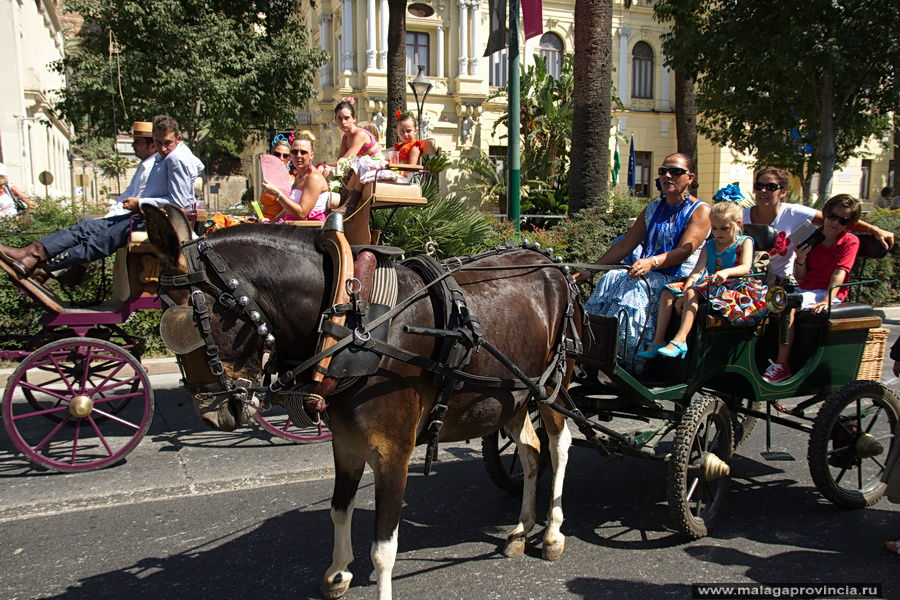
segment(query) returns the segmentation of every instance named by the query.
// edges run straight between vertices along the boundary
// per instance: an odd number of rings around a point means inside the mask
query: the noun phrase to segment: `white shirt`
[[[139,164],[127,188],[116,200],[111,206],[105,217],[110,217],[130,213],[130,211],[124,207],[122,203],[126,198],[133,197],[140,197],[144,191],[150,171],[156,160],[158,154],[154,153]]]
[[[814,219],[817,211],[813,208],[802,205],[782,202],[774,220],[771,224],[776,230],[777,234],[776,247],[769,251],[771,256],[768,272],[773,273],[779,277],[784,278],[792,274],[795,254],[794,245],[789,236],[805,221]],[[751,216],[751,208],[745,208],[743,215],[743,223],[753,223]]]
[[[187,210],[191,210],[196,202],[193,189],[194,182],[204,168],[203,164],[182,141],[164,159],[160,156],[151,167],[144,192],[140,197],[140,205],[151,204],[158,206],[166,204],[173,204]]]

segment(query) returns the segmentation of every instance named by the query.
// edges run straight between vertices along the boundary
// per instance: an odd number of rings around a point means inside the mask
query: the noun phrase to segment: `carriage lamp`
[[[787,309],[798,308],[802,302],[801,295],[788,292],[785,288],[778,286],[771,286],[766,296],[766,308],[773,313],[781,313]]]
[[[413,92],[417,108],[417,125],[421,128],[422,115],[425,102],[427,96],[433,87],[433,84],[429,81],[425,75],[425,66],[418,64],[418,72],[415,78],[408,82]]]

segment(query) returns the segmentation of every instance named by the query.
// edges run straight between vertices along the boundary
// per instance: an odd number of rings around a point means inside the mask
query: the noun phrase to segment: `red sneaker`
[[[791,372],[788,365],[784,363],[774,361],[770,359],[769,361],[770,365],[765,372],[763,376],[764,380],[770,383],[777,383],[783,381],[791,376]]]

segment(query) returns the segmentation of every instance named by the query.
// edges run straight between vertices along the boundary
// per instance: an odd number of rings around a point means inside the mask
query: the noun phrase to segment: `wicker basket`
[[[882,372],[889,330],[885,328],[874,328],[869,330],[868,336],[861,360],[858,372],[857,379],[864,380],[880,381]]]

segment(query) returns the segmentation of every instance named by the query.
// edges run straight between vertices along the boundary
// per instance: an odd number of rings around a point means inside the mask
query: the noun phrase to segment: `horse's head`
[[[240,426],[248,413],[246,403],[250,398],[240,389],[261,382],[265,351],[271,351],[278,362],[302,359],[313,354],[317,337],[316,327],[324,296],[323,257],[313,246],[314,232],[287,226],[243,225],[220,231],[191,244],[191,227],[184,213],[171,205],[161,209],[149,206],[144,208],[149,238],[161,260],[160,296],[169,298],[174,306],[166,309],[160,326],[164,339],[177,356],[183,370],[185,383],[199,414],[211,428],[229,431]]]

